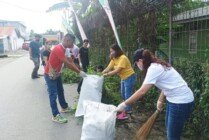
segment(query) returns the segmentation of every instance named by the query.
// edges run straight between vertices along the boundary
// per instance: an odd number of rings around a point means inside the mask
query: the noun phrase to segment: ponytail
[[[152,63],[156,63],[160,64],[166,68],[172,67],[171,66],[171,65],[163,60],[160,59],[156,57],[153,53],[148,50],[144,50],[142,55],[143,63],[143,74],[146,75],[147,71],[147,70],[151,64]]]

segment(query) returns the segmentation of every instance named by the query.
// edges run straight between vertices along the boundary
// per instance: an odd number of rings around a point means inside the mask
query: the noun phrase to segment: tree
[[[31,30],[30,33],[29,38],[31,41],[32,37],[33,39],[35,35],[34,30]]]

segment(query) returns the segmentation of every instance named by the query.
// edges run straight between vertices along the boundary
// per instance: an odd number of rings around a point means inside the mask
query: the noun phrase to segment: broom
[[[145,122],[141,128],[137,131],[136,136],[136,140],[146,140],[152,128],[154,123],[158,116],[160,112],[161,111],[156,110],[152,116]]]

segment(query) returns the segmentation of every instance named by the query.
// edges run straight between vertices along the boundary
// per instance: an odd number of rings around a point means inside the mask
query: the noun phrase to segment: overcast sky
[[[54,4],[61,2],[63,0],[0,0],[0,20],[4,20],[21,21],[26,25],[28,31],[30,31],[32,28],[35,32],[36,33],[43,33],[48,29],[59,30],[61,27],[61,11],[57,11],[49,13],[46,13],[46,10],[51,6]]]

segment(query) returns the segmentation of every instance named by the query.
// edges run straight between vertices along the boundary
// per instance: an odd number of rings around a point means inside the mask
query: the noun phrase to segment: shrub
[[[187,124],[186,123],[185,135],[187,135],[195,139],[199,138],[200,134],[202,139],[208,139],[209,135],[208,136],[209,128],[209,80],[209,75],[207,71],[206,70],[208,69],[206,64],[197,63],[193,61],[194,62],[191,62],[187,60],[182,60],[175,64],[176,70],[180,73],[187,83],[189,87],[190,87],[194,94],[195,100],[195,107],[193,112]]]
[[[103,90],[102,102],[108,104],[118,105],[121,101],[120,88],[120,78],[117,76],[111,76],[109,77],[105,77],[104,83]]]
[[[78,83],[80,78],[80,77],[77,73],[73,71],[68,69],[69,68],[64,68],[62,74],[62,79],[63,83],[71,84],[74,83]]]

